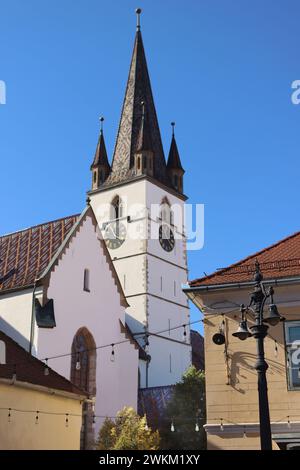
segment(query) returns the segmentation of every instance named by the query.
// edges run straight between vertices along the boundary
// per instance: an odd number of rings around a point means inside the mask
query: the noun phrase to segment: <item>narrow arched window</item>
[[[137,167],[139,171],[141,166],[141,161],[140,157],[138,157],[138,161],[137,164],[138,162]]]
[[[123,217],[123,208],[121,200],[118,195],[113,199],[112,204],[112,210],[111,219],[114,220]]]
[[[176,173],[174,176],[174,186],[177,190],[178,188],[178,176]]]
[[[94,183],[98,182],[97,181],[97,173],[95,170],[94,175]]]
[[[102,169],[100,172],[100,178],[99,178],[101,185],[104,181],[104,173]]]
[[[90,273],[89,269],[84,269],[84,283],[83,287],[84,291],[89,292],[90,292]]]
[[[167,198],[164,198],[161,204],[160,217],[162,221],[168,224],[171,224],[171,213],[172,213],[171,209],[170,204]]]

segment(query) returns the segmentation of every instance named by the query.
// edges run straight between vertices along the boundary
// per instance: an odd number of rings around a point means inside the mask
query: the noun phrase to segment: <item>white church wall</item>
[[[87,218],[77,234],[72,240],[69,247],[52,274],[48,291],[48,298],[54,298],[56,326],[53,330],[39,329],[38,352],[38,357],[47,357],[71,352],[71,346],[75,335],[79,328],[86,327],[92,335],[97,345],[116,343],[125,339],[120,330],[119,318],[125,324],[125,309],[120,304],[120,297],[101,246],[98,239],[100,233],[95,231],[91,218]],[[115,363],[110,362],[111,348],[97,350],[96,386],[97,388],[95,414],[103,416],[113,416],[125,405],[137,407],[138,351],[128,342],[115,347]],[[65,377],[70,378],[70,357],[49,361],[49,365]],[[89,269],[90,275],[90,292],[84,292],[83,287],[83,277],[84,269]],[[97,420],[96,427],[97,432],[101,423]]]
[[[109,250],[123,287],[129,306],[126,310],[128,323],[133,332],[139,332],[146,328],[151,332],[168,328],[169,323],[173,326],[189,323],[189,312],[187,300],[181,289],[181,285],[187,283],[187,272],[185,246],[185,241],[182,237],[183,229],[183,212],[184,202],[164,188],[144,179],[139,181],[129,182],[118,187],[92,194],[91,201],[100,226],[107,221],[107,216],[100,213],[104,205],[109,205],[117,195],[125,202],[123,216],[130,216],[131,223],[124,221],[129,235],[121,247]],[[151,339],[149,353],[153,358],[149,367],[149,386],[172,384],[181,378],[182,374],[191,362],[191,347],[177,343]],[[176,226],[174,230],[176,240],[174,250],[168,253],[162,249],[158,237],[160,223],[158,219],[159,213],[159,207],[166,196],[171,205],[177,204],[180,215],[179,220],[175,219]],[[145,239],[131,239],[130,234],[136,234],[134,230],[139,225]],[[182,339],[182,332],[175,331],[170,334],[173,339]],[[145,387],[146,372],[144,367],[141,371],[141,380]],[[141,207],[147,208],[149,217],[144,212],[141,217]],[[170,353],[173,365],[169,373]],[[140,343],[144,346],[144,341],[140,337]],[[187,337],[189,341],[189,330]]]
[[[5,333],[12,338],[25,349],[28,351],[29,347],[31,334],[32,312],[33,288],[5,294],[0,296],[0,329]]]
[[[148,292],[155,295],[184,306],[188,306],[187,298],[182,291],[182,284],[186,283],[187,273],[185,269],[181,269],[174,265],[157,259],[151,256],[148,256]]]
[[[181,376],[191,363],[191,348],[189,342],[189,330],[187,327],[187,343],[183,343],[183,328],[172,330],[175,327],[189,322],[189,310],[170,302],[163,301],[149,295],[149,313],[148,320],[149,324],[148,328],[150,332],[157,333],[167,339],[162,339],[152,335],[149,336],[149,352],[152,357],[149,368],[149,386],[160,385],[167,385],[175,383],[180,380]],[[158,363],[160,367],[153,366]]]

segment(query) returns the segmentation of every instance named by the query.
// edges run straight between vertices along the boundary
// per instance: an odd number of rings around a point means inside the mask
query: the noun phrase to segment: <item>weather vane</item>
[[[103,127],[104,117],[101,116],[99,119],[100,123],[100,127],[101,125],[100,130],[102,134],[103,131]]]
[[[140,31],[140,16],[142,11],[141,8],[137,8],[136,10],[137,18],[137,31]]]
[[[171,122],[172,130],[172,135],[174,136],[175,122]]]

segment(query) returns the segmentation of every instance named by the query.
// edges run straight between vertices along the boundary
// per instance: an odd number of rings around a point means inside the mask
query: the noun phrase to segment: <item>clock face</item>
[[[159,240],[162,247],[165,251],[170,252],[174,249],[175,241],[174,235],[172,230],[168,225],[164,224],[159,227]]]
[[[124,242],[126,238],[126,229],[125,225],[121,222],[117,221],[115,221],[108,224],[105,230],[104,238],[105,238],[107,246],[110,249],[116,249],[120,247]]]

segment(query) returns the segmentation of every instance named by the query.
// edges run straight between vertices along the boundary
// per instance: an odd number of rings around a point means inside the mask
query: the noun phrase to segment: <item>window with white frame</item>
[[[300,321],[286,321],[285,324],[286,353],[287,355],[287,372],[288,386],[289,390],[300,390]]]

